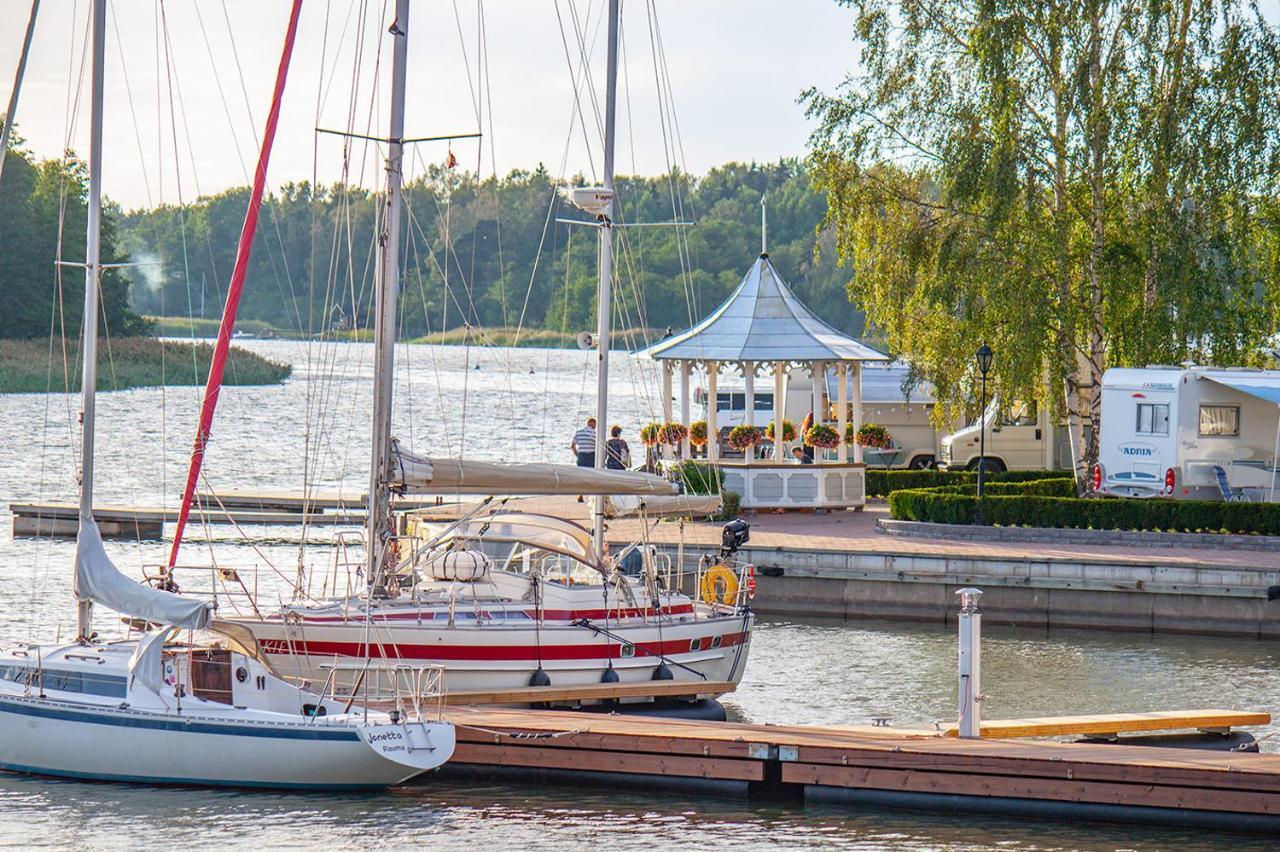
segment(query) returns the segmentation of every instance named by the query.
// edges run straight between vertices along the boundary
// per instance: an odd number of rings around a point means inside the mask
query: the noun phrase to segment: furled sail
[[[653,518],[672,516],[698,516],[713,515],[719,512],[723,506],[723,500],[719,494],[705,495],[694,495],[644,496],[610,496],[606,498],[606,515],[615,518],[644,515]]]
[[[441,492],[475,494],[531,495],[558,494],[592,495],[597,494],[651,496],[672,495],[678,492],[674,484],[656,475],[633,471],[600,470],[569,465],[542,463],[498,463],[459,459],[418,456],[403,449],[393,439],[390,488],[408,493],[426,493]]]
[[[82,521],[78,534],[74,591],[78,600],[99,604],[123,615],[165,625],[196,629],[208,628],[211,620],[211,604],[146,586],[123,575],[113,564],[105,551],[96,522],[91,519]]]

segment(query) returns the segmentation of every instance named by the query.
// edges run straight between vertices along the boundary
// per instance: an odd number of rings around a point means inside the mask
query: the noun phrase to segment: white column
[[[680,364],[681,374],[681,387],[680,418],[682,423],[687,427],[691,421],[691,410],[690,377],[691,366],[689,360],[682,360]],[[689,443],[687,437],[682,444],[682,451],[684,459],[689,457]]]
[[[673,375],[672,362],[665,359],[662,363],[662,412],[663,422],[670,422],[673,418]],[[668,444],[661,447],[661,453],[664,460],[670,461],[672,457],[672,450]]]
[[[982,592],[975,588],[963,588],[955,593],[961,597],[961,609],[958,617],[959,649],[958,693],[958,735],[962,738],[980,738],[981,734],[981,616],[977,606]]]
[[[785,401],[786,362],[779,361],[774,364],[775,375],[774,380],[774,430],[775,434],[774,447],[774,461],[780,461],[784,460],[783,445],[783,422],[785,418]]]
[[[717,404],[719,362],[715,361],[706,362],[708,373],[708,392],[707,415],[706,419],[708,440],[707,447],[707,457],[710,462],[719,459]]]
[[[848,446],[844,441],[848,423],[848,390],[847,386],[848,370],[848,364],[842,362],[837,365],[836,376],[838,385],[837,394],[837,430],[841,440],[838,451],[838,461],[845,464],[848,460]]]
[[[754,426],[755,390],[754,382],[755,376],[755,362],[747,361],[742,364],[745,387],[745,401],[744,424],[748,426]],[[754,445],[747,448],[744,454],[745,463],[750,464],[754,459],[755,454]]]
[[[812,398],[811,405],[815,424],[821,424],[826,420],[822,405],[825,380],[825,362],[816,361],[811,364],[811,373],[813,377]],[[821,462],[820,448],[814,447],[814,462]]]
[[[855,434],[860,428],[863,422],[862,389],[862,379],[861,362],[852,362],[852,424]],[[854,451],[854,461],[858,463],[863,462],[863,447],[855,444]]]

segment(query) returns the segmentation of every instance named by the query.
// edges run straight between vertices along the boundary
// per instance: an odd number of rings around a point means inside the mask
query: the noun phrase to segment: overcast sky
[[[850,13],[829,0],[632,0],[623,4],[624,56],[620,86],[618,172],[650,174],[666,171],[669,156],[695,173],[730,160],[768,160],[803,154],[810,127],[796,98],[807,85],[832,89],[856,64]],[[127,207],[185,200],[248,182],[278,62],[289,4],[282,0],[167,0],[161,21],[159,0],[112,0],[108,32],[104,178],[106,195]],[[546,164],[553,174],[594,173],[600,168],[600,147],[591,90],[582,89],[587,131],[574,116],[574,72],[581,67],[578,32],[586,42],[594,93],[602,98],[604,66],[603,0],[484,0],[484,38],[478,34],[476,0],[413,0],[410,32],[410,74],[406,133],[412,137],[476,131],[478,97],[487,138],[452,143],[460,165],[487,173]],[[390,63],[384,0],[307,0],[269,176],[272,185],[303,179],[335,180],[342,174],[342,142],[336,137],[315,134],[315,126],[385,134],[386,89],[373,90],[380,58],[383,81]],[[87,151],[87,69],[82,69],[89,3],[85,0],[44,0],[18,111],[17,128],[27,147],[43,158],[56,156],[68,138],[81,155]],[[7,98],[25,27],[27,0],[5,0],[0,26],[0,92]],[[368,185],[378,180],[373,150],[354,149],[350,178]],[[411,172],[447,158],[445,144],[416,145]],[[680,144],[669,122],[664,140],[662,105],[673,109]],[[669,81],[671,98],[657,96],[656,74]],[[666,57],[655,65],[651,47],[658,34]],[[651,37],[651,10],[658,29]]]

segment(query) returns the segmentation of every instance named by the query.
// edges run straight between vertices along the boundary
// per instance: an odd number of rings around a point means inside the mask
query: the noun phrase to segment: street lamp
[[[981,379],[980,414],[979,418],[980,440],[980,452],[978,468],[977,489],[977,496],[979,500],[984,496],[985,462],[985,437],[987,426],[985,421],[987,377],[991,369],[993,361],[993,352],[984,341],[975,354],[977,364]]]

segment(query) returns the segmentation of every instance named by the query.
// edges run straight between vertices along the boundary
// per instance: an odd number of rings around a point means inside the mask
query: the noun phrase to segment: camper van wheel
[[[925,470],[935,467],[935,460],[933,456],[929,455],[920,455],[912,458],[908,466],[912,470]]]
[[[983,460],[972,460],[968,466],[968,470],[973,471],[977,471],[981,461],[987,473],[1001,473],[1007,470],[1005,465],[999,458],[987,458]]]

